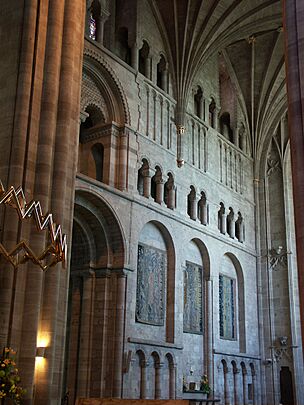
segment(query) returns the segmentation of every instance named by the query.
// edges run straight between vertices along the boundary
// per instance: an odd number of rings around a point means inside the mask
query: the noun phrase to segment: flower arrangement
[[[200,390],[205,394],[209,395],[211,391],[211,388],[209,384],[208,378],[206,374],[204,374],[201,378]]]
[[[5,347],[1,356],[0,357],[0,399],[10,398],[15,405],[20,404],[21,399],[25,391],[19,386],[20,378],[18,374],[18,369],[16,368],[16,364],[14,360],[14,357],[16,353],[12,348]]]

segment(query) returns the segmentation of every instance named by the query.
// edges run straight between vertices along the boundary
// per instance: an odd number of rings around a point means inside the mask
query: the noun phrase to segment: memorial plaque
[[[235,339],[235,285],[235,280],[223,275],[219,275],[219,296],[220,334],[221,338],[231,339]]]
[[[184,305],[183,324],[183,328],[184,332],[195,333],[201,334],[203,331],[203,316],[202,277],[203,271],[201,266],[188,262],[186,262],[186,268],[184,271]]]
[[[140,244],[138,248],[137,275],[137,289],[136,312],[136,321],[143,323],[160,326],[164,325],[165,309],[166,274],[166,269],[167,263],[166,252],[146,245]]]

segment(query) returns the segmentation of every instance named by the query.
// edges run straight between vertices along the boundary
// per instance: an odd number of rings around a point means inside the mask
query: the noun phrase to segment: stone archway
[[[86,191],[76,191],[70,273],[69,299],[66,344],[65,387],[69,394],[69,398],[72,404],[77,397],[120,397],[122,380],[122,346],[124,325],[125,285],[124,263],[125,253],[125,247],[123,235],[118,221],[110,207],[99,197]]]

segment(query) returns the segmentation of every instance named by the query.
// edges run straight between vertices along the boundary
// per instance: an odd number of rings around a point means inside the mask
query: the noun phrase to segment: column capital
[[[89,116],[89,115],[90,114],[85,111],[80,111],[80,118],[79,116],[80,123],[84,123]]]
[[[155,170],[150,168],[145,168],[141,170],[141,175],[142,173],[143,177],[150,177],[150,178],[154,176],[155,172]]]

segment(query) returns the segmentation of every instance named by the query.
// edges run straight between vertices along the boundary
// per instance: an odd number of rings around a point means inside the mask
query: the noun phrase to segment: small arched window
[[[226,224],[225,211],[225,207],[223,203],[221,201],[220,206],[220,208],[218,212],[218,229],[219,229],[221,233],[225,234],[226,232]]]
[[[208,209],[206,196],[204,192],[201,192],[201,197],[199,201],[198,202],[198,217],[201,223],[201,224],[206,225],[208,224]]]
[[[151,196],[150,195],[150,190],[147,183],[150,181],[149,176],[149,164],[147,160],[146,159],[142,159],[142,165],[138,171],[137,189],[140,195],[147,197]]]
[[[164,186],[164,201],[168,208],[173,209],[176,207],[176,197],[174,179],[172,173],[169,172],[168,175],[168,179]]]
[[[230,125],[230,115],[228,112],[224,112],[221,116],[219,122],[220,120],[220,131],[223,136],[230,141],[233,142],[233,132]]]
[[[131,48],[129,47],[128,38],[128,29],[125,27],[120,27],[117,33],[117,52],[119,57],[125,62],[129,65],[131,65]]]
[[[149,57],[150,48],[147,42],[145,41],[143,41],[143,45],[141,49],[139,51],[139,72],[145,76],[149,79],[151,78],[150,75],[150,68],[151,60]]]
[[[96,39],[96,19],[94,17],[92,11],[89,16],[89,38],[95,41]]]
[[[216,112],[216,104],[214,99],[212,98],[210,103],[209,106],[209,125],[213,128],[215,128]]]
[[[199,87],[198,85],[197,90],[194,96],[194,114],[200,118],[203,118],[203,92],[200,86]]]
[[[234,212],[232,208],[230,206],[229,208],[229,212],[227,216],[227,226],[226,228],[228,233],[231,238],[234,238],[235,236],[235,225]]]
[[[104,152],[104,148],[102,144],[98,143],[93,145],[92,149],[91,149],[95,164],[96,176],[96,180],[103,182],[103,172]]]
[[[189,217],[193,220],[196,220],[197,215],[196,198],[196,191],[193,185],[191,185],[190,188],[190,193],[188,194],[187,201],[187,213]]]
[[[241,213],[239,211],[238,213],[238,217],[235,223],[235,236],[239,241],[239,242],[243,243],[245,238],[244,225],[244,221]]]
[[[159,63],[157,65],[157,86],[163,90],[167,92],[168,90],[168,77],[167,64],[165,59],[163,55],[161,55]]]
[[[101,6],[99,1],[97,0],[93,0],[89,9],[89,19],[88,23],[89,27],[89,36],[92,40],[96,41],[102,27],[101,28],[100,24]]]

